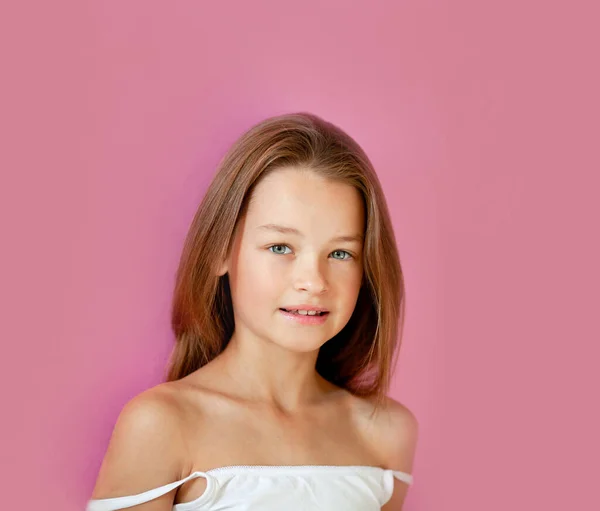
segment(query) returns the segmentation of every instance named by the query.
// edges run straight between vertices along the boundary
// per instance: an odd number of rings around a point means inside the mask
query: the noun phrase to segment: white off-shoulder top
[[[334,511],[378,511],[392,496],[395,478],[409,485],[414,481],[412,475],[404,472],[370,466],[328,466],[324,465],[284,466],[230,466],[212,469],[205,472],[197,471],[180,480],[135,495],[89,500],[85,511],[113,511],[127,508],[153,500],[173,490],[188,481],[203,476],[208,484],[203,494],[195,500],[174,505],[172,511],[281,511],[329,510]]]

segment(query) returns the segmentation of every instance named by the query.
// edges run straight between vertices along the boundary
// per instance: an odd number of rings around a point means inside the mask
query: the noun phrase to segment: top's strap
[[[203,472],[194,472],[181,480],[156,488],[135,495],[101,499],[93,499],[88,501],[86,511],[112,511],[127,508],[150,501],[168,493],[188,481],[200,477],[208,478],[207,474]]]
[[[412,475],[405,472],[392,470],[393,476],[409,485],[413,485],[413,477]]]

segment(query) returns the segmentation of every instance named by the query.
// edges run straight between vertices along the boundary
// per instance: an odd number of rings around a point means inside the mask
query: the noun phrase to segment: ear
[[[237,244],[239,241],[238,234],[239,224],[235,227],[230,241],[226,249],[226,254],[221,261],[216,274],[219,277],[221,277],[228,273],[231,266],[231,259],[236,249]]]
[[[229,261],[228,259],[224,261],[223,261],[220,266],[217,272],[217,276],[221,277],[222,276],[226,274],[229,270]]]

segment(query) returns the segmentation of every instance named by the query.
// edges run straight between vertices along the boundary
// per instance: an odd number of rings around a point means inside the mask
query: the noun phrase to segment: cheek
[[[277,297],[278,292],[283,280],[282,269],[259,253],[249,251],[245,254],[241,254],[238,270],[237,280],[238,294],[246,299],[247,306],[251,308],[258,308],[263,301],[267,301]]]
[[[348,262],[348,267],[341,268],[336,272],[335,277],[336,282],[339,287],[344,289],[346,293],[353,291],[358,292],[362,282],[363,273],[362,266],[358,265],[359,264],[352,265]]]
[[[362,284],[363,276],[362,268],[354,268],[346,273],[345,275],[341,275],[338,281],[338,292],[336,293],[339,298],[347,308],[353,310],[357,300],[360,290]]]

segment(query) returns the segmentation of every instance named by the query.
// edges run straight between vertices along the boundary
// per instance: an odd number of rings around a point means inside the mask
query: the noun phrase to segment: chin
[[[311,353],[319,350],[327,340],[319,339],[311,340],[306,338],[309,336],[304,336],[304,339],[299,336],[298,340],[291,337],[284,341],[280,338],[276,340],[271,339],[273,343],[287,350],[298,353]]]

